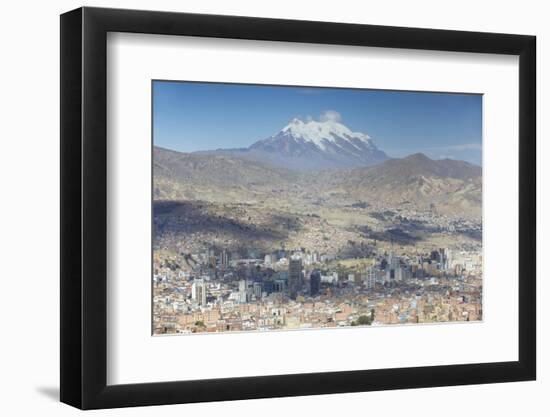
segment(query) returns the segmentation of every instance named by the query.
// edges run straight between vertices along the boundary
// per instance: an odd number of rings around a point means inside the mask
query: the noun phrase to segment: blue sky
[[[247,147],[257,141],[273,135],[287,124],[294,117],[318,119],[323,112],[332,111],[339,113],[341,122],[354,131],[367,133],[379,148],[392,157],[401,157],[421,151],[433,159],[449,158],[465,160],[481,166],[482,120],[482,95],[426,93],[357,89],[293,87],[208,83],[153,81],[153,139],[156,146],[186,152],[224,148]]]

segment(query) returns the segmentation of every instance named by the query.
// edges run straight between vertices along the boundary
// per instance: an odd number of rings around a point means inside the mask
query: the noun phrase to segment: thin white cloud
[[[329,121],[338,122],[339,122],[343,119],[340,113],[336,111],[332,110],[327,110],[323,112],[322,112],[318,119],[323,122]]]

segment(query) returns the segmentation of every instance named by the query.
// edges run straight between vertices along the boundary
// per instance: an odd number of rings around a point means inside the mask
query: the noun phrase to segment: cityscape
[[[297,87],[266,87],[249,85],[154,82],[154,128],[153,177],[153,219],[152,334],[157,335],[383,326],[405,324],[482,321],[483,281],[481,192],[481,97],[424,93],[416,99],[406,92],[392,93],[391,100],[382,92],[319,89],[319,94],[302,94]],[[236,94],[245,103],[256,99],[258,127],[270,121],[278,108],[268,108],[275,98],[312,106],[322,97],[340,110],[321,111],[319,116],[281,116],[281,126],[269,135],[248,138],[244,143],[235,143],[217,130],[198,122],[202,112],[216,113],[217,100],[232,100]],[[380,126],[400,125],[393,109],[400,104],[403,115],[422,106],[435,112],[416,123],[418,129],[447,137],[448,142],[437,146],[425,143],[427,134],[410,141],[414,151],[400,156],[385,150],[393,147],[389,137],[401,137],[404,132],[395,130],[387,139],[377,138],[376,145],[365,127],[347,125],[342,108],[358,94],[365,103],[388,101],[393,111],[384,114],[384,105],[378,106]],[[198,99],[211,105],[185,114],[186,100]],[[250,125],[250,114],[228,131],[235,133],[243,123]],[[476,146],[459,143],[468,131],[468,141],[477,140]],[[450,115],[441,115],[441,100],[445,101]],[[202,148],[190,148],[203,133]],[[441,147],[455,155],[434,155]],[[209,136],[218,136],[217,142],[207,143]],[[220,116],[229,112],[220,104]],[[447,133],[452,125],[456,139]],[[169,122],[176,128],[163,129]]]
[[[236,259],[226,251],[216,254],[212,250],[199,254],[195,274],[178,270],[158,268],[154,278],[155,333],[183,333],[337,327],[342,326],[445,322],[450,321],[476,321],[482,319],[481,296],[481,254],[474,252],[453,252],[445,248],[424,255],[398,256],[394,252],[384,253],[346,269],[341,267],[326,255],[281,249],[262,258]],[[160,266],[165,260],[156,257],[155,264]],[[336,267],[327,268],[332,262]]]

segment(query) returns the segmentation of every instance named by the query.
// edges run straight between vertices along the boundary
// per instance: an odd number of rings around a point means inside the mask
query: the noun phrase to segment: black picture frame
[[[531,36],[364,25],[163,12],[94,8],[83,7],[61,15],[61,305],[60,313],[61,323],[61,401],[82,409],[90,409],[336,393],[534,380],[536,376],[536,118],[536,38]],[[107,367],[107,180],[106,41],[108,32],[122,32],[362,46],[517,55],[519,59],[519,311],[519,361],[488,363],[265,376],[121,385],[106,385]]]

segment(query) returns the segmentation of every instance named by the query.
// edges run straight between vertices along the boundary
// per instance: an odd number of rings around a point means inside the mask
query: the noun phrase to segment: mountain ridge
[[[270,137],[255,142],[247,148],[223,149],[199,152],[213,154],[231,154],[250,160],[268,163],[274,166],[283,167],[299,171],[319,171],[323,170],[356,167],[373,165],[390,159],[383,151],[378,149],[368,134],[359,132],[354,132],[343,124],[333,120],[319,121],[303,121],[295,117],[287,125]]]
[[[384,202],[391,206],[407,204],[423,209],[434,205],[441,208],[442,212],[457,214],[464,212],[474,217],[481,214],[481,167],[462,161],[446,159],[433,160],[423,154],[415,154],[399,159],[391,159],[374,166],[318,172],[294,171],[230,154],[183,153],[154,147],[154,199],[191,200],[196,199],[222,202],[237,201],[254,203],[274,199],[293,201],[307,199],[313,201],[320,197],[329,201],[336,199],[340,201],[375,201]]]
[[[321,175],[319,180],[325,183],[327,189],[338,189],[342,195],[354,194],[357,198],[368,200],[376,199],[390,206],[414,205],[419,208],[437,207],[441,212],[457,215],[461,213],[473,218],[481,217],[482,191],[482,167],[463,161],[447,159],[433,160],[423,154],[419,153],[399,159],[388,160],[381,164],[370,167],[358,168]]]

